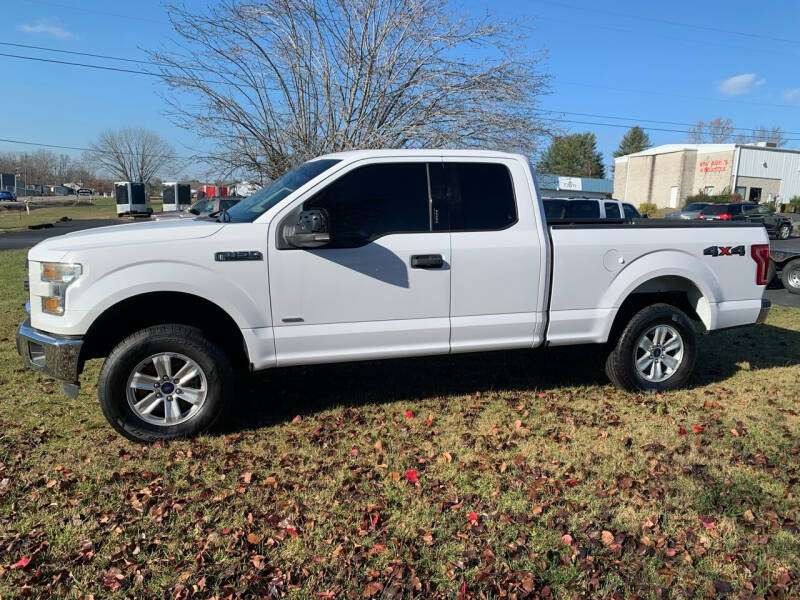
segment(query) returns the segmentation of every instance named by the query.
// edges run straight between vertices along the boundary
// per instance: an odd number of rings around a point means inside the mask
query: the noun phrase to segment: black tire
[[[800,259],[794,259],[786,264],[782,269],[781,280],[786,290],[794,294],[800,294]]]
[[[791,225],[787,223],[784,223],[780,225],[776,234],[776,238],[779,240],[785,240],[789,238],[791,234],[791,229],[792,229]]]
[[[685,313],[672,305],[659,303],[646,307],[634,314],[615,341],[606,359],[605,368],[606,374],[615,386],[625,390],[653,392],[675,389],[684,385],[692,373],[696,357],[696,337],[694,327]],[[638,343],[642,335],[657,325],[667,325],[679,334],[683,345],[683,354],[679,364],[672,374],[662,381],[651,381],[640,375],[635,365]]]
[[[99,402],[104,415],[117,432],[133,441],[147,443],[192,437],[211,428],[221,416],[226,405],[235,392],[235,372],[229,357],[197,328],[173,324],[154,326],[138,331],[121,341],[112,351],[102,366],[98,383]],[[128,380],[143,361],[160,353],[170,353],[176,356],[172,364],[180,365],[181,360],[178,356],[187,357],[199,367],[205,379],[206,396],[196,412],[182,422],[173,425],[149,423],[136,413],[129,402]],[[191,407],[181,401],[181,406],[188,411]],[[175,401],[177,407],[179,396],[175,393]]]

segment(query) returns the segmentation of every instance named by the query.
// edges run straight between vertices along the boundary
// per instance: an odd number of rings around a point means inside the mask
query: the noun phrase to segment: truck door
[[[429,159],[385,159],[361,166],[355,165],[319,190],[313,190],[277,216],[270,228],[269,276],[277,361],[281,365],[444,353],[449,352],[450,268],[450,233],[432,230],[432,204],[429,189]],[[327,218],[330,241],[319,249],[302,249],[280,246],[280,228],[296,221],[300,210],[322,211]]]
[[[543,218],[534,207],[535,194],[521,163],[511,160],[488,161],[483,159],[444,157],[441,184],[433,175],[431,180],[435,198],[444,193],[449,200],[452,262],[451,287],[451,352],[529,347],[539,342],[543,310],[543,297],[540,293],[546,285],[542,266],[544,241],[539,238],[538,220]]]

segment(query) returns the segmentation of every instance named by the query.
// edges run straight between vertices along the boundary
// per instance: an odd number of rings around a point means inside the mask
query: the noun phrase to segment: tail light
[[[696,218],[700,219],[704,218],[704,215],[701,211]]]
[[[756,263],[757,267],[756,274],[756,285],[767,285],[768,281],[770,246],[767,244],[757,244],[751,246],[751,256]]]
[[[731,214],[727,213],[723,213],[723,214],[718,215],[718,218],[722,220],[731,220]]]

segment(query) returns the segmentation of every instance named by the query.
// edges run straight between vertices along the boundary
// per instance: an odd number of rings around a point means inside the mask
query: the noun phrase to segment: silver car
[[[712,203],[700,202],[696,202],[688,205],[678,212],[674,212],[666,213],[665,218],[670,219],[696,219],[703,210]]]

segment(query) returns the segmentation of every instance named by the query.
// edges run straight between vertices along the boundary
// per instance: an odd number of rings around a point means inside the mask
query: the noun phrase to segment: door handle
[[[432,269],[436,269],[444,266],[444,261],[442,255],[438,254],[429,254],[425,255],[411,255],[411,268]]]

